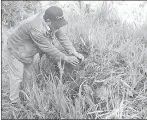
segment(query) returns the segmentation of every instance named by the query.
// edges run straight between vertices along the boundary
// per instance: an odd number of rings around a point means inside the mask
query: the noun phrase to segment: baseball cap
[[[44,16],[45,19],[49,19],[50,20],[52,24],[55,29],[59,29],[61,27],[66,26],[64,25],[68,24],[66,20],[64,19],[63,12],[61,8],[54,6],[52,6],[47,9],[46,10]]]

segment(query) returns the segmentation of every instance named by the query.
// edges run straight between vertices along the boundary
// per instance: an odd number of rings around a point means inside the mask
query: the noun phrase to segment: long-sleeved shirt
[[[42,16],[44,15],[41,13],[36,15],[35,15],[23,21],[22,24],[19,25],[14,32],[8,39],[7,46],[10,51],[16,58],[25,63],[31,63],[33,60],[34,55],[40,52],[46,53],[47,54],[58,60],[61,59],[65,60],[66,55],[63,53],[52,44],[53,38],[46,35],[46,33],[48,30],[47,26],[44,21]],[[68,38],[64,33],[63,31],[59,29],[56,33],[55,36],[59,41],[67,53],[70,54],[74,53],[76,51],[72,44]]]

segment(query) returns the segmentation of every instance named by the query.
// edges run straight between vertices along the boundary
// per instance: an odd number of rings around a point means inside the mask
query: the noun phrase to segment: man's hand
[[[67,56],[65,60],[67,62],[73,65],[74,66],[76,66],[79,62],[79,60],[74,56]]]
[[[77,58],[81,60],[81,63],[84,59],[84,56],[80,53],[77,52],[73,54],[77,57]]]

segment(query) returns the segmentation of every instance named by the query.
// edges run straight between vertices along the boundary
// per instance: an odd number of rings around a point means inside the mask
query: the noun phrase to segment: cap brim
[[[54,28],[55,29],[59,29],[59,28],[64,26],[68,24],[68,22],[63,18],[60,19],[55,21],[52,21]]]

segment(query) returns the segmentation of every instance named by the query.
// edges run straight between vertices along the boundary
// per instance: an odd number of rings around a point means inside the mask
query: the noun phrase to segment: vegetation
[[[14,26],[20,22],[21,21],[38,12],[40,7],[40,5],[38,1],[3,1],[2,4],[2,19],[3,17],[2,21],[3,25],[7,26],[9,28]]]
[[[29,85],[27,85],[26,89],[21,91],[21,98],[24,103],[19,106],[11,105],[8,97],[9,95],[9,89],[7,69],[8,69],[6,60],[4,54],[5,52],[3,47],[2,92],[2,118],[13,119],[64,119],[62,118],[71,119],[142,119],[147,119],[147,47],[147,37],[146,33],[147,29],[147,25],[145,24],[139,27],[124,23],[117,17],[115,10],[110,8],[108,2],[103,2],[102,6],[98,7],[96,11],[85,12],[86,7],[80,10],[81,14],[78,14],[76,10],[70,9],[67,14],[67,18],[69,23],[67,27],[67,34],[77,50],[85,56],[85,60],[76,67],[72,67],[71,65],[59,63],[59,69],[54,66],[50,67],[51,63],[44,55],[40,62],[41,68],[41,73],[34,75],[34,78]],[[12,32],[3,26],[3,41],[6,41],[7,36]],[[8,5],[14,4],[14,2],[7,2]],[[38,65],[34,62],[35,67]],[[3,1],[1,5],[5,5]],[[6,8],[2,6],[2,10]]]

